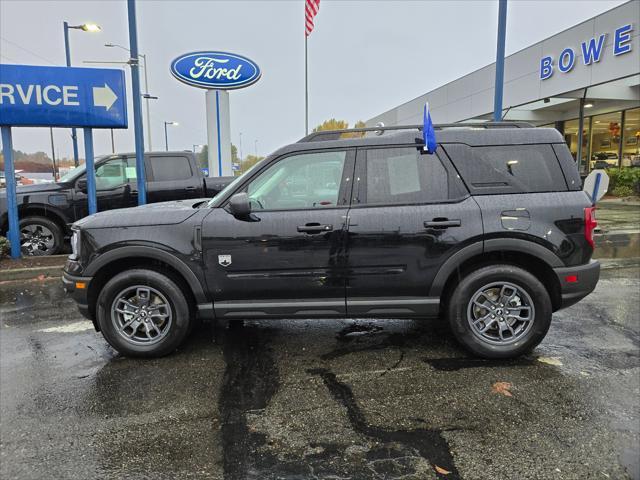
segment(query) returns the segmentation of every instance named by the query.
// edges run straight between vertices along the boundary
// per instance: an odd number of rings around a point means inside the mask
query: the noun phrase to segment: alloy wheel
[[[112,302],[111,309],[111,318],[116,331],[128,342],[138,345],[152,345],[162,340],[170,330],[172,322],[172,314],[171,307],[166,297],[159,291],[152,287],[141,285],[136,285],[127,288],[119,293]]]
[[[526,335],[533,325],[535,318],[534,304],[530,296],[523,288],[508,282],[494,282],[482,287],[472,296],[467,309],[467,318],[472,331],[475,335],[485,342],[497,345],[506,345],[514,343]]]
[[[55,246],[55,238],[53,232],[45,226],[38,224],[26,224],[20,230],[20,236],[21,250],[25,255],[34,256],[40,256],[49,254]]]

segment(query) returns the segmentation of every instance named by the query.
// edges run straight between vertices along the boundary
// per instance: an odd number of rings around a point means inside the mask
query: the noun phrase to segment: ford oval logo
[[[184,54],[172,61],[171,66],[171,73],[180,81],[193,86],[209,89],[236,89],[246,87],[258,81],[261,75],[261,71],[255,62],[243,56],[224,52],[205,51]]]

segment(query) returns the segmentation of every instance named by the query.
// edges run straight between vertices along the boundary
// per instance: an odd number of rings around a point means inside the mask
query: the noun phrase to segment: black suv
[[[593,291],[599,277],[599,263],[590,259],[593,253],[594,207],[582,187],[576,166],[562,137],[557,130],[521,124],[490,124],[471,126],[437,126],[438,148],[434,155],[425,153],[420,127],[387,128],[315,133],[279,150],[233,181],[210,202],[181,201],[99,213],[73,224],[73,252],[64,268],[64,286],[114,349],[131,356],[153,357],[171,353],[184,340],[197,317],[213,320],[330,317],[424,318],[441,315],[447,318],[457,339],[476,355],[494,358],[514,357],[534,348],[545,337],[554,311],[572,305]]]

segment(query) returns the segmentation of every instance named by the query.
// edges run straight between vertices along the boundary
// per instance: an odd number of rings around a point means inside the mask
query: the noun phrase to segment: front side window
[[[365,151],[366,188],[363,193],[360,185],[357,197],[359,202],[373,205],[416,204],[447,201],[450,197],[449,192],[450,183],[447,171],[436,155],[424,155],[415,147],[397,147],[370,149]]]
[[[126,167],[126,163],[124,159],[120,158],[115,158],[104,163],[96,168],[95,174],[96,182],[96,190],[109,190],[123,185],[127,182],[125,173]]]
[[[278,161],[249,183],[246,190],[250,199],[252,210],[312,209],[317,208],[335,207],[338,203],[341,180],[347,152],[343,151],[330,151],[293,155]]]

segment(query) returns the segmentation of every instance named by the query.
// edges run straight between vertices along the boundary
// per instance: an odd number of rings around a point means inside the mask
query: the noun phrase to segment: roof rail
[[[388,131],[413,130],[422,131],[423,125],[400,125],[398,126],[383,126],[356,128],[337,130],[329,130],[314,132],[300,139],[297,143],[317,141],[326,141],[343,139],[364,137],[367,132],[374,132],[381,136]],[[534,128],[534,125],[527,122],[479,122],[477,123],[460,123],[438,124],[433,125],[435,130],[452,129],[486,129],[509,128]],[[362,135],[351,135],[349,134],[362,133]],[[343,138],[343,135],[350,135]]]

